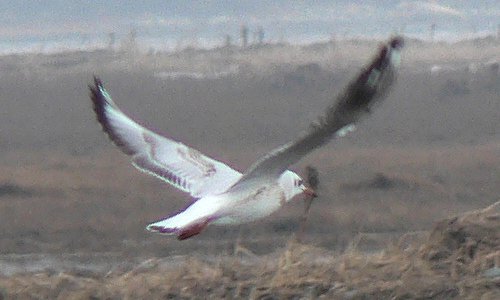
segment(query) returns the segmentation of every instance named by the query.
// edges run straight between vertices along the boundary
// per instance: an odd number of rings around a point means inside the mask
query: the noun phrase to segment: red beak
[[[313,198],[317,197],[317,194],[316,193],[312,188],[306,187],[303,191],[304,194],[308,196]]]

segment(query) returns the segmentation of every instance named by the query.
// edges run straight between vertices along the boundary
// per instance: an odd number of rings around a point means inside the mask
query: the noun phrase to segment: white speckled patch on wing
[[[112,100],[100,81],[96,79],[95,86],[91,86],[91,96],[98,119],[104,130],[115,144],[124,152],[132,157],[133,165],[143,171],[153,175],[186,192],[197,198],[212,194],[221,193],[225,191],[241,177],[241,173],[220,162],[206,156],[198,151],[180,143],[159,135],[139,125],[123,113]]]

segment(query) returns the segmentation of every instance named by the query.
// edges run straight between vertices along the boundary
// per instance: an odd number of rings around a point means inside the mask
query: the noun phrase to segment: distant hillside
[[[106,143],[90,109],[87,86],[94,74],[101,76],[110,93],[121,106],[140,122],[165,132],[175,138],[197,146],[217,149],[229,147],[242,148],[257,144],[267,148],[286,141],[305,128],[340,91],[359,68],[374,53],[377,41],[354,40],[336,44],[326,43],[307,46],[276,45],[250,48],[244,51],[228,48],[213,50],[187,49],[181,52],[132,55],[122,52],[97,51],[93,52],[71,52],[54,55],[14,55],[0,57],[0,97],[2,104],[0,123],[0,148],[13,150],[19,147],[62,147],[84,152]],[[450,44],[431,44],[411,39],[404,53],[400,78],[389,98],[371,118],[361,125],[356,133],[343,141],[342,145],[357,144],[392,143],[400,144],[473,143],[498,138],[498,122],[500,113],[498,64],[500,56],[500,45],[487,40]]]

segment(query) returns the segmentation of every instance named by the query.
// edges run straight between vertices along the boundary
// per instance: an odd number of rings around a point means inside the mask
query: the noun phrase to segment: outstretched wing
[[[89,87],[94,110],[103,129],[114,143],[125,153],[131,156],[133,165],[142,171],[149,173],[190,194],[194,197],[199,198],[207,195],[220,193],[225,191],[241,177],[241,173],[220,162],[210,158],[183,144],[172,140],[155,133],[141,126],[127,116],[118,108],[104,88],[102,83],[98,78],[94,78],[94,85]]]
[[[402,38],[398,37],[390,40],[387,44],[383,45],[368,67],[360,73],[333,105],[328,108],[324,117],[311,125],[311,129],[298,139],[273,150],[255,163],[246,171],[234,188],[244,182],[261,177],[277,177],[291,165],[316,148],[326,143],[334,136],[342,136],[354,128],[354,124],[364,115],[368,114],[373,105],[384,98],[395,77],[395,72],[400,60],[400,50],[404,44]]]

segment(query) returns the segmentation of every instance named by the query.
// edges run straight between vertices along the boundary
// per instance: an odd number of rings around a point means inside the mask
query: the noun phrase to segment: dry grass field
[[[296,136],[317,116],[372,53],[375,42],[349,42],[305,47],[279,46],[245,50],[225,49],[206,51],[188,50],[174,54],[162,53],[133,57],[125,53],[83,52],[52,55],[0,56],[0,298],[90,299],[185,298],[209,298],[296,299],[301,298],[378,299],[495,299],[499,298],[500,236],[499,204],[500,186],[500,104],[499,43],[488,41],[450,45],[409,42],[398,82],[387,100],[354,133],[315,152],[292,168],[301,174],[308,164],[317,167],[320,177],[319,197],[314,201],[301,241],[296,240],[303,204],[300,198],[287,204],[285,208],[261,222],[233,227],[210,227],[199,236],[182,242],[145,232],[145,225],[183,206],[188,196],[134,169],[129,162],[105,137],[92,114],[87,87],[93,74],[100,75],[117,103],[139,122],[242,170],[264,153]]]
[[[429,235],[417,239],[405,234],[395,243],[388,244],[383,251],[369,254],[357,250],[355,245],[340,254],[324,248],[299,243],[292,238],[285,247],[260,256],[241,251],[213,256],[187,254],[160,258],[154,257],[135,264],[124,264],[101,273],[84,270],[48,271],[0,277],[3,298],[84,299],[142,299],[146,298],[163,299],[219,299],[223,298],[272,299],[366,299],[370,298],[385,299],[497,299],[500,295],[499,267],[500,259],[498,225],[500,218],[500,201],[489,207],[444,220],[437,224]]]

